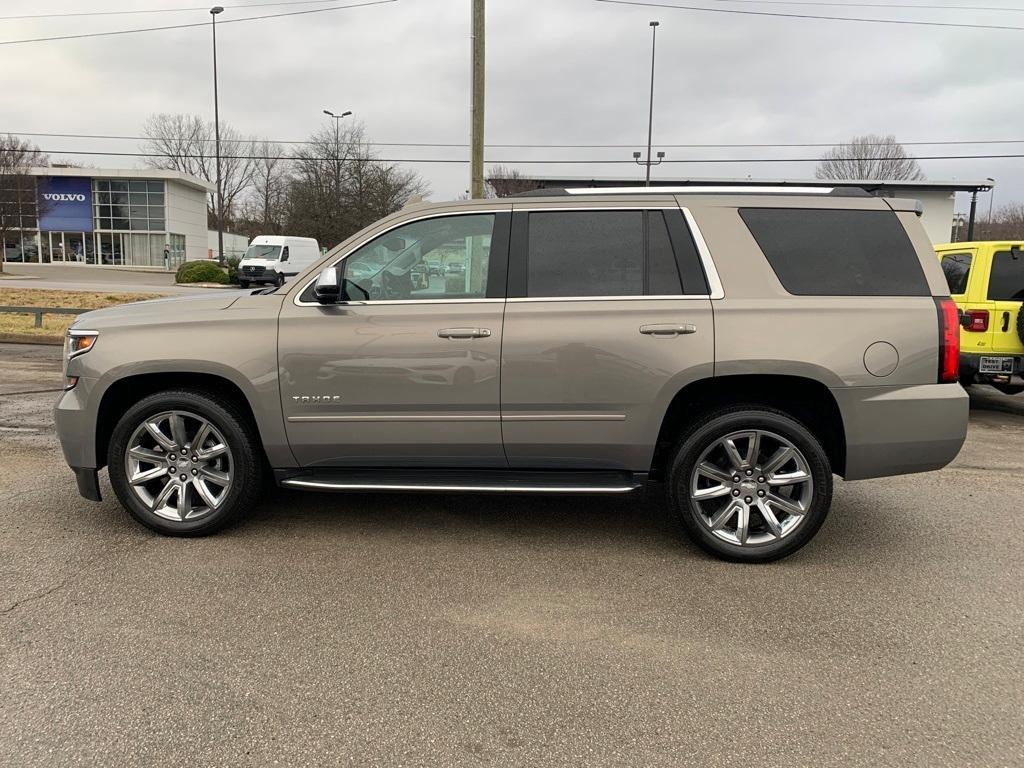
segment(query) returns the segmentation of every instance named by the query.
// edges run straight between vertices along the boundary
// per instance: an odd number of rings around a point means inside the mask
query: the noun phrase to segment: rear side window
[[[989,282],[988,299],[994,301],[1024,301],[1024,252],[1001,251],[994,254]]]
[[[930,292],[916,252],[897,216],[889,211],[868,211],[748,208],[739,210],[740,215],[786,290],[796,295],[847,296],[928,296]]]
[[[696,249],[681,213],[677,210],[532,211],[524,221],[525,267],[522,282],[514,280],[528,297],[670,296],[707,293],[707,286]]]
[[[644,244],[643,211],[583,211],[531,213],[529,221],[527,295],[538,297],[594,296],[620,296],[643,295],[644,269]]]
[[[961,253],[957,254],[949,254],[942,257],[941,266],[951,294],[956,295],[961,295],[966,293],[973,257],[971,253]]]

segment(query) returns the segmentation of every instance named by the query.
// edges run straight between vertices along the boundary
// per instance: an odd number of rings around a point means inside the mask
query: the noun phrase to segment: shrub
[[[239,282],[238,268],[241,258],[232,256],[226,259],[227,271],[228,279],[231,284],[238,284]]]
[[[225,284],[229,282],[227,273],[214,261],[193,261],[181,264],[176,273],[176,283],[199,283],[204,282]]]

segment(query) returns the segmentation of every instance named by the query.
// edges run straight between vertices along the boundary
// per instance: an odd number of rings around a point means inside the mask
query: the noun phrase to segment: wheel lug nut
[[[738,497],[740,495],[740,491],[737,489],[735,490],[733,490],[732,494],[734,497]]]
[[[198,461],[198,457],[196,456],[192,456],[191,458],[192,462],[196,462]]]
[[[735,474],[733,478],[734,482],[740,482],[741,478],[742,477],[738,474]]]
[[[752,497],[748,496],[744,498],[746,504],[751,504],[753,501]]]
[[[749,469],[745,471],[747,476],[751,476],[753,473],[753,471]]]
[[[763,476],[759,476],[757,481],[760,483],[764,483],[765,482],[765,478]]]
[[[196,469],[192,469],[191,471],[192,475],[196,475],[198,474],[198,470]]]
[[[180,476],[180,480],[183,481],[184,481],[188,478],[187,477],[185,474],[181,474]]]
[[[176,456],[175,454],[171,454],[169,457],[169,458],[171,461],[175,461],[176,460]]]
[[[758,496],[760,497],[764,497],[766,494],[764,490],[759,490],[758,492]]]

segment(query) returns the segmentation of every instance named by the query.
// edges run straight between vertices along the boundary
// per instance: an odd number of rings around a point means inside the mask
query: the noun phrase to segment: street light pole
[[[335,191],[336,203],[340,208],[341,190],[341,184],[340,180],[341,176],[340,141],[340,121],[347,116],[351,115],[352,111],[345,111],[339,114],[327,109],[323,109],[323,113],[334,119],[335,131],[334,158],[335,186]]]
[[[210,9],[212,28],[213,50],[213,69],[215,116],[215,145],[216,167],[216,209],[218,240],[218,263],[223,265],[225,261],[224,257],[223,234],[223,190],[221,170],[221,156],[219,122],[219,105],[217,65],[216,28],[216,16],[225,10],[220,6],[215,6]]]
[[[659,21],[651,21],[649,24],[652,30],[652,44],[651,67],[650,91],[649,112],[649,125],[647,147],[646,172],[645,185],[650,186],[651,161],[652,143],[653,121],[653,106],[655,74],[655,60],[656,30],[659,25]]]

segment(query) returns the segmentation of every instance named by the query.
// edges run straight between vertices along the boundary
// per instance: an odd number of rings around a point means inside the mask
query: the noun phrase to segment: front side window
[[[288,261],[289,255],[289,248],[286,246],[282,249],[280,261],[284,262]]]
[[[340,263],[346,293],[351,300],[387,301],[486,298],[492,239],[495,220],[494,214],[470,214],[426,219],[410,223],[390,231],[359,248]]]
[[[988,299],[992,301],[1024,301],[1024,251],[1001,251],[996,253],[993,258],[989,283]]]
[[[957,254],[949,254],[942,257],[941,266],[951,294],[956,295],[962,295],[966,293],[973,257],[972,253],[961,253]]]

